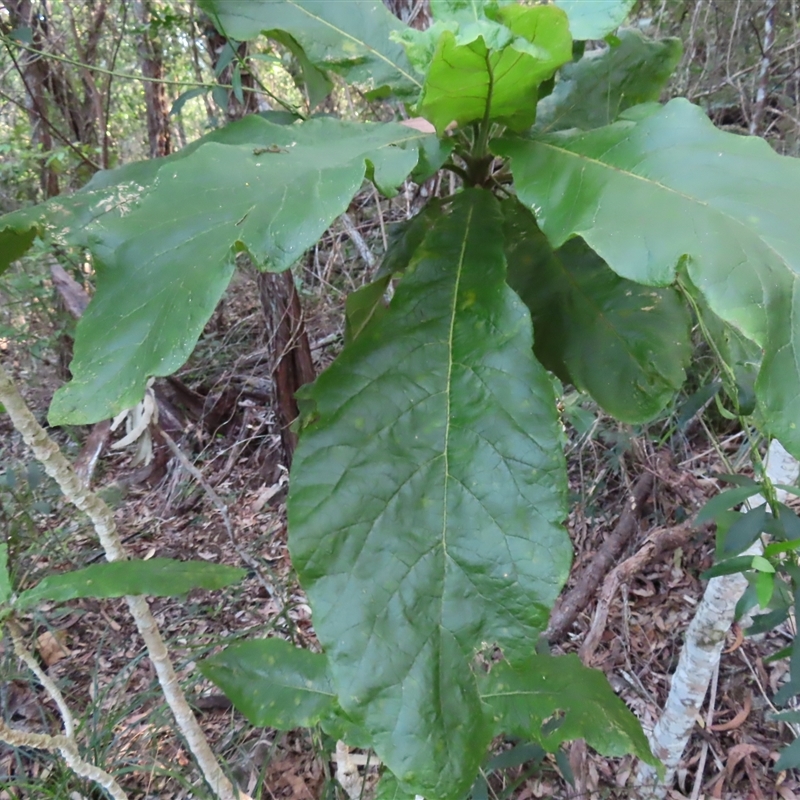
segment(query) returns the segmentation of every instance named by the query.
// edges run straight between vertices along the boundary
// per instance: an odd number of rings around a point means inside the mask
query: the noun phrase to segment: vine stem
[[[75,471],[58,446],[37,421],[4,368],[0,364],[0,401],[9,415],[14,426],[49,476],[56,481],[66,499],[89,517],[108,561],[127,560],[127,555],[117,531],[113,512],[99,496],[84,486]],[[251,800],[247,795],[237,790],[225,775],[182,691],[163,638],[146,599],[141,596],[127,596],[126,600],[130,612],[143,639],[166,700],[171,709],[177,725],[209,785],[220,800]],[[65,753],[61,744],[54,744],[58,749]],[[64,755],[66,761],[74,757]]]
[[[24,747],[60,753],[69,767],[78,775],[91,780],[106,790],[114,800],[129,800],[128,796],[111,775],[101,768],[87,762],[80,757],[75,742],[64,734],[54,735],[32,733],[11,728],[0,718],[0,740],[14,747]]]
[[[52,680],[41,668],[31,652],[27,650],[23,642],[22,631],[13,619],[8,619],[6,624],[15,654],[34,674],[58,707],[64,726],[64,734],[55,736],[20,731],[12,728],[0,720],[0,739],[10,745],[18,747],[32,747],[36,749],[60,752],[68,765],[77,775],[90,779],[109,792],[113,800],[128,800],[128,796],[111,775],[100,767],[87,762],[80,757],[74,735],[75,726],[72,714],[60,690]]]

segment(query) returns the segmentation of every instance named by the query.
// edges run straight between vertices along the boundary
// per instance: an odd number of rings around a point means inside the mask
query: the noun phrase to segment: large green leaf
[[[407,33],[406,38],[410,43],[435,33],[438,37],[427,72],[419,112],[442,132],[452,121],[462,124],[485,119],[499,121],[518,131],[529,127],[535,119],[538,85],[572,57],[572,45],[565,14],[553,6],[540,5],[527,7],[515,4],[494,8],[491,20],[485,18],[461,25],[450,23],[456,30],[433,28],[431,32]]]
[[[577,62],[568,64],[561,69],[553,92],[539,103],[536,124],[537,130],[549,132],[574,127],[586,130],[610,124],[626,109],[637,104],[658,100],[661,92],[680,60],[682,49],[680,40],[672,38],[650,41],[637,31],[629,29],[620,32],[617,41],[606,49],[591,51]]]
[[[269,638],[238,643],[228,646],[225,650],[198,663],[200,672],[219,687],[243,715],[254,725],[285,730],[312,726],[336,711],[336,698],[329,679],[325,655],[298,648],[283,639]]]
[[[149,560],[118,561],[94,565],[79,570],[46,577],[34,587],[21,593],[15,605],[19,608],[29,607],[45,600],[60,602],[85,597],[107,598],[135,595],[171,596],[184,594],[196,587],[211,590],[222,588],[242,579],[247,572],[242,569],[200,561],[189,561],[185,562],[163,558],[154,558]]]
[[[554,252],[529,211],[516,201],[503,202],[506,225],[506,251],[509,264],[509,282],[532,312],[536,355],[545,366],[590,394],[606,411],[627,422],[644,422],[664,408],[684,382],[684,370],[691,358],[690,315],[676,290],[647,287],[619,277],[579,238],[574,238]]]
[[[664,109],[636,121],[623,121],[587,133],[565,132],[528,141],[519,139],[495,143],[495,153],[511,156],[518,197],[536,211],[539,224],[555,248],[574,235],[581,235],[618,275],[653,286],[674,283],[680,263],[715,314],[766,350],[755,391],[770,429],[790,449],[800,455],[800,286],[800,232],[796,211],[800,203],[800,160],[777,155],[764,140],[717,131],[702,110],[684,100],[673,100]]]
[[[56,393],[49,415],[54,424],[93,422],[111,416],[141,400],[148,377],[169,374],[185,362],[232,275],[235,251],[247,249],[256,262],[276,271],[290,266],[346,208],[368,174],[386,193],[402,182],[417,162],[417,144],[426,136],[399,124],[348,123],[325,117],[294,125],[275,125],[253,115],[208,138],[181,157],[137,164],[104,175],[73,196],[4,218],[13,229],[36,230],[58,242],[89,246],[95,257],[97,284],[95,298],[78,324],[71,383]]]
[[[287,48],[294,58],[301,74],[295,77],[295,83],[301,88],[305,88],[309,108],[312,110],[330,94],[333,88],[333,84],[328,74],[319,68],[310,60],[301,46],[288,34],[281,31],[270,31],[270,37]]]
[[[563,9],[568,15],[571,34],[577,40],[601,39],[621,25],[624,21],[637,0],[555,0],[557,6]]]
[[[649,763],[658,763],[651,753],[647,740],[637,719],[616,695],[602,672],[583,666],[576,655],[556,656],[532,655],[523,663],[513,666],[506,662],[497,663],[481,679],[481,694],[494,716],[497,733],[507,733],[533,739],[554,752],[563,741],[582,739],[604,756],[634,755]]]
[[[472,663],[476,650],[497,642],[511,658],[530,652],[547,621],[548,611],[567,575],[571,548],[560,523],[566,513],[564,464],[552,384],[533,356],[529,313],[506,283],[498,202],[484,190],[470,190],[454,199],[449,215],[438,221],[420,246],[396,292],[388,312],[373,320],[304,394],[317,405],[307,422],[294,458],[289,505],[290,551],[313,608],[315,628],[329,659],[332,679],[343,709],[372,734],[376,751],[406,789],[433,798],[455,797],[470,786],[492,733],[480,701]]]
[[[256,38],[259,34],[280,31],[290,35],[303,49],[310,62],[318,68],[339,72],[351,82],[359,83],[369,91],[378,91],[385,87],[399,95],[415,95],[422,85],[413,73],[402,46],[391,38],[393,32],[400,33],[407,28],[379,0],[208,0],[201,0],[200,4],[218,24],[227,36],[240,41]]]

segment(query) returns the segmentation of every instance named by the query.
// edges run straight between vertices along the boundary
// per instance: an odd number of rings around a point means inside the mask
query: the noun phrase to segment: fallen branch
[[[654,473],[648,471],[642,474],[634,485],[631,495],[614,530],[606,539],[589,564],[575,576],[574,585],[564,596],[554,609],[545,636],[549,642],[554,643],[564,638],[580,612],[587,606],[604,577],[618,559],[624,547],[639,528],[639,523],[647,497],[651,494],[655,481]]]
[[[663,552],[673,550],[685,544],[695,531],[690,522],[671,528],[659,528],[650,533],[639,551],[613,569],[607,576],[603,584],[590,629],[579,651],[580,658],[586,665],[590,666],[601,637],[605,630],[610,607],[621,585],[629,580]]]
[[[65,498],[77,508],[87,514],[109,561],[126,560],[127,556],[117,531],[113,512],[98,495],[86,488],[55,442],[51,439],[35,418],[4,369],[0,364],[0,403],[4,406],[14,425],[50,477],[57,482]],[[223,772],[181,689],[163,639],[145,597],[129,595],[126,600],[131,614],[143,639],[163,692],[178,727],[211,788],[221,800],[247,800],[247,796],[235,789]]]

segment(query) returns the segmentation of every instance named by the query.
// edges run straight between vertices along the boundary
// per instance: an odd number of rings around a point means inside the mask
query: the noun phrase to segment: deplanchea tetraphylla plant
[[[579,387],[620,420],[640,423],[661,411],[680,387],[691,355],[689,328],[694,313],[729,366],[732,400],[755,362],[755,415],[791,452],[800,453],[800,316],[795,309],[800,258],[800,163],[775,154],[765,141],[717,131],[701,109],[680,98],[660,106],[658,97],[681,54],[676,40],[649,41],[633,30],[617,30],[633,0],[557,0],[552,4],[431,0],[433,24],[424,32],[407,29],[376,0],[204,0],[200,3],[230,40],[275,37],[296,54],[311,96],[334,72],[372,97],[396,97],[436,129],[431,134],[403,125],[264,113],[221,128],[172,156],[99,174],[77,194],[0,218],[3,263],[23,255],[36,237],[91,250],[97,275],[96,294],[78,326],[71,382],[56,394],[50,412],[51,424],[83,424],[110,417],[141,400],[149,377],[170,374],[186,360],[233,273],[235,253],[245,250],[264,270],[287,270],[345,209],[366,178],[388,196],[409,177],[419,182],[443,168],[458,174],[461,188],[401,226],[375,280],[348,300],[348,343],[333,365],[303,391],[305,407],[288,500],[290,551],[310,603],[322,653],[305,652],[273,639],[234,645],[202,666],[255,724],[282,727],[316,724],[353,746],[373,747],[385,765],[381,796],[453,799],[469,789],[493,736],[504,732],[554,747],[580,736],[604,754],[650,756],[642,731],[602,677],[574,659],[534,654],[569,567],[565,464],[552,373]],[[583,41],[605,39],[607,46],[584,53]],[[384,290],[395,279],[392,303],[383,305]]]

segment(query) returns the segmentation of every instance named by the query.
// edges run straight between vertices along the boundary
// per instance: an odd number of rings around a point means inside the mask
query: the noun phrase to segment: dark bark
[[[393,14],[407,24],[417,29],[422,30],[429,26],[431,17],[429,0],[384,0],[384,4],[391,10]]]
[[[314,380],[315,374],[301,303],[291,272],[288,270],[282,273],[260,273],[258,277],[259,294],[266,322],[266,328],[271,355],[276,415],[278,422],[285,465],[290,466],[298,435],[290,427],[300,413],[295,395],[300,387]]]
[[[237,99],[233,91],[229,91],[227,114],[228,119],[232,121],[259,111],[258,94],[252,90],[256,87],[255,77],[246,69],[240,67],[241,82],[243,91],[242,102]],[[218,32],[209,19],[205,21],[205,33],[207,44],[212,61],[216,65],[228,41],[226,37]],[[237,63],[245,63],[247,54],[247,43],[243,42],[239,46],[237,52],[238,58],[234,58],[228,66],[223,69],[218,78],[220,83],[228,85],[233,84],[233,75]]]
[[[163,51],[158,37],[153,35],[150,29],[152,0],[135,0],[134,8],[137,21],[142,29],[140,34],[137,48],[143,76],[148,79],[144,84],[147,127],[150,156],[154,158],[168,155],[173,150],[172,146],[169,119],[169,105],[165,85],[157,82],[164,78]]]
[[[302,385],[314,380],[315,374],[302,306],[291,272],[287,270],[282,273],[259,273],[258,288],[265,321],[265,338],[270,346],[274,410],[280,433],[284,464],[289,467],[298,438],[290,427],[299,414],[295,394]],[[257,95],[253,92],[245,92],[240,104],[229,90],[228,118],[233,119],[258,111]],[[205,19],[205,34],[212,60],[215,65],[228,40],[214,28],[210,21]],[[222,84],[231,83],[234,59],[231,65],[221,72],[219,79]],[[253,76],[242,69],[242,87],[256,85]],[[246,54],[243,43],[238,55],[243,59]]]

